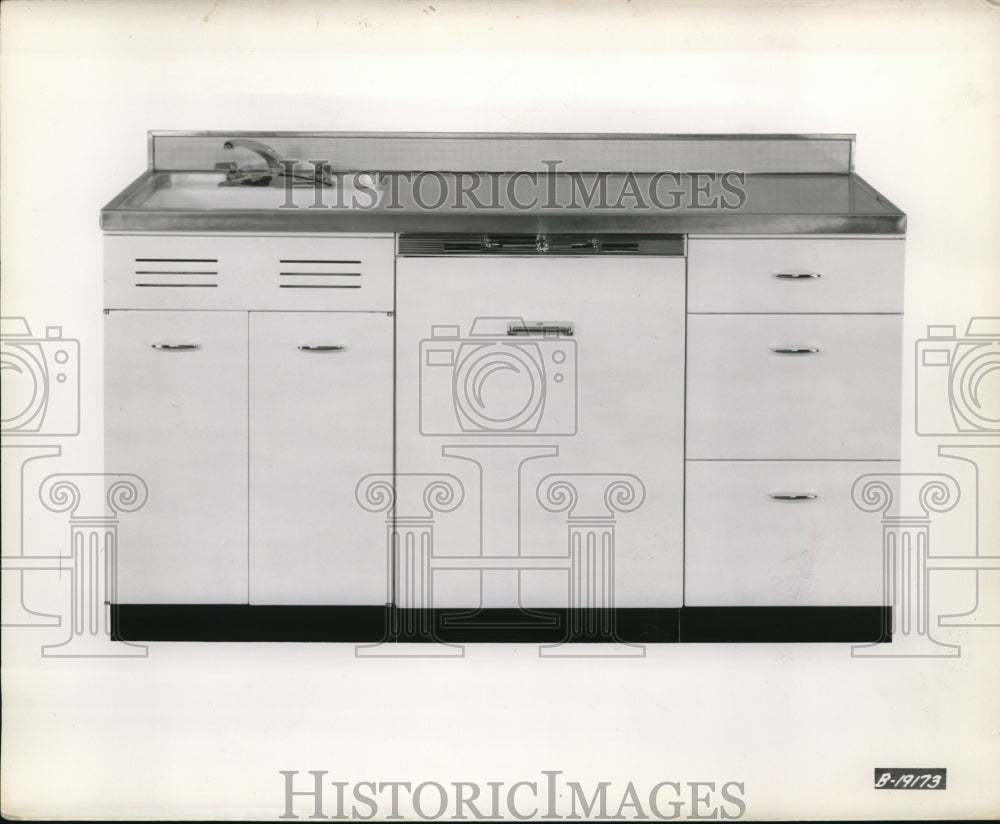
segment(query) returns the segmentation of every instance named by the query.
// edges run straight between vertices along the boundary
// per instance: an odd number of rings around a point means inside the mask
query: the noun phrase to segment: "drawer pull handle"
[[[342,351],[346,348],[342,345],[310,345],[299,345],[298,348],[300,351],[315,352],[329,352]]]
[[[818,495],[813,493],[770,493],[769,497],[774,500],[779,501],[800,501],[813,500],[818,498]]]
[[[786,346],[784,347],[772,347],[770,351],[777,354],[798,355],[819,353],[819,349],[815,347],[795,346]]]
[[[512,322],[508,324],[507,331],[508,336],[540,334],[559,334],[569,336],[574,335],[574,324],[570,322],[524,321],[522,322]]]
[[[200,345],[192,343],[181,343],[177,344],[161,343],[155,343],[151,345],[153,349],[168,351],[187,351],[200,349]]]
[[[781,272],[773,273],[773,277],[783,280],[805,280],[818,279],[822,277],[821,273],[806,271],[791,271],[787,272]]]

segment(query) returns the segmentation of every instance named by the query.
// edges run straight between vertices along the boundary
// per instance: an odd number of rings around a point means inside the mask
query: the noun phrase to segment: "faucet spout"
[[[226,141],[223,145],[224,150],[232,150],[238,147],[248,149],[252,151],[262,158],[267,164],[269,171],[274,175],[280,175],[284,173],[284,168],[281,160],[276,150],[269,146],[259,141],[246,138],[235,138]]]

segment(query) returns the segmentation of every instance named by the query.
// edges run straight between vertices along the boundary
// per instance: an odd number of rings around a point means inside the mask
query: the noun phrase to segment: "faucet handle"
[[[216,162],[214,165],[214,169],[218,171],[226,171],[226,180],[233,180],[240,176],[240,171],[237,163],[233,162]]]
[[[313,167],[313,178],[315,183],[320,184],[332,184],[332,167],[329,161],[325,160],[311,160]]]

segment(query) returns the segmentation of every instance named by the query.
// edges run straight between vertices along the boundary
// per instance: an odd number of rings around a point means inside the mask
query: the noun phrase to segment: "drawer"
[[[900,468],[898,462],[806,461],[688,461],[686,466],[685,605],[696,606],[873,606],[883,603],[881,521],[879,515],[862,511],[853,505],[851,493],[855,480],[868,473],[896,473]],[[776,500],[772,495],[806,494],[814,497],[802,500]]]
[[[392,237],[304,237],[181,235],[110,235],[105,237],[105,309],[168,309],[393,311],[394,251]]]
[[[697,459],[899,459],[901,431],[901,315],[691,315],[688,319],[686,457]],[[773,349],[797,349],[817,350],[799,354],[782,354]]]
[[[793,312],[901,313],[903,308],[904,240],[899,238],[857,239],[820,238],[782,239],[730,238],[689,240],[688,253],[689,312]]]

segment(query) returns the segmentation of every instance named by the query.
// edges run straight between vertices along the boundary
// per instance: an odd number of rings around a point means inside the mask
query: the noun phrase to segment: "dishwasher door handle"
[[[525,321],[521,322],[509,322],[506,335],[511,336],[540,334],[545,335],[553,335],[551,334],[570,336],[574,335],[574,324],[570,322],[532,321]]]

